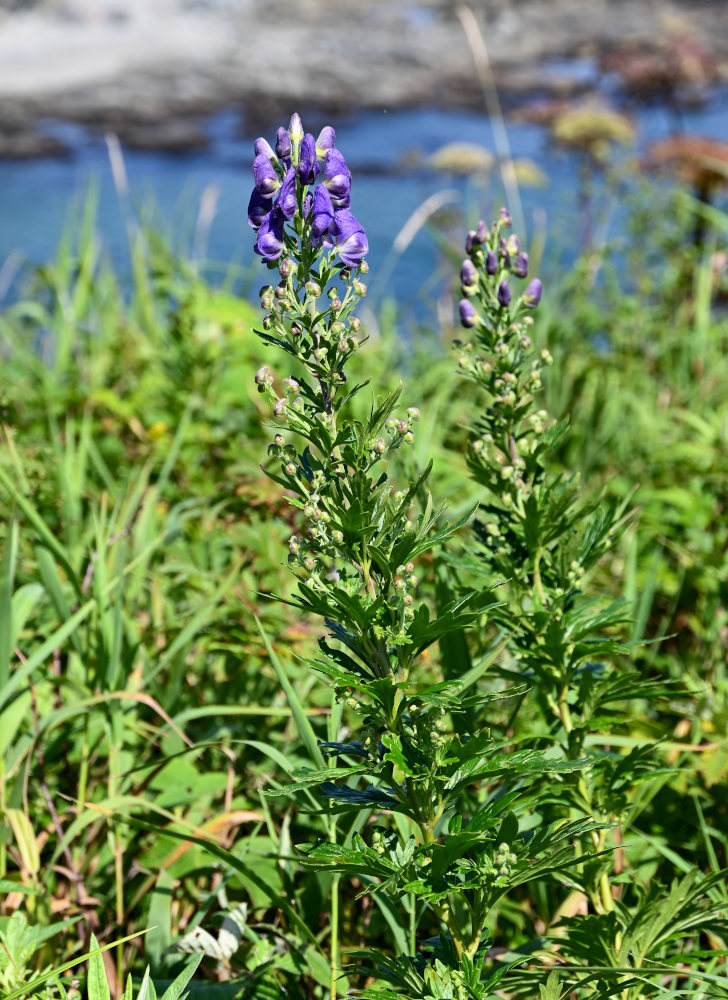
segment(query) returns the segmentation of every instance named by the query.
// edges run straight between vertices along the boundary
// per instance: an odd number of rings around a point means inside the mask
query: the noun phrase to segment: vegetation
[[[351,323],[362,274],[311,252],[283,277],[290,306],[258,339],[260,312],[241,298],[238,273],[212,283],[150,231],[131,234],[131,286],[122,284],[97,243],[92,200],[82,223],[0,317],[3,347],[0,602],[0,996],[253,998],[342,996],[477,997],[728,997],[725,956],[728,663],[728,339],[721,255],[728,218],[678,192],[666,207],[641,197],[632,213],[633,249],[589,251],[527,311],[505,259],[488,275],[484,254],[512,236],[503,219],[472,237],[462,286],[479,319],[442,337],[402,341],[383,315],[379,341],[327,341],[326,359],[284,351],[300,304],[313,324]],[[305,405],[271,411],[267,395],[286,399],[283,376],[297,380]],[[344,315],[333,315],[323,292],[335,280]],[[318,420],[325,386],[336,424]],[[693,246],[696,213],[703,213],[704,243]],[[321,285],[319,305],[311,307],[306,281]],[[319,514],[306,510],[316,474]],[[308,246],[299,199],[298,238]],[[311,518],[327,530],[306,534]]]

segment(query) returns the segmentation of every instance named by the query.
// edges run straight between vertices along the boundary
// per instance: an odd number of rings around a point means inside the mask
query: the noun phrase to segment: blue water
[[[51,257],[65,227],[77,219],[89,182],[97,183],[99,195],[98,228],[102,242],[124,270],[127,214],[151,205],[180,249],[223,261],[235,260],[249,270],[251,283],[259,284],[260,272],[253,266],[253,235],[246,222],[246,208],[251,186],[252,136],[242,136],[239,114],[226,110],[206,122],[212,145],[203,151],[175,155],[123,150],[131,194],[128,204],[115,191],[105,140],[78,127],[49,124],[71,142],[72,154],[65,158],[19,162],[0,161],[0,296],[16,295],[23,274],[9,282],[19,262],[40,262]],[[488,118],[483,114],[434,109],[387,112],[366,111],[334,121],[338,143],[353,172],[352,211],[366,227],[370,243],[370,287],[376,301],[392,295],[406,308],[434,296],[434,289],[428,282],[441,254],[427,229],[421,229],[403,253],[392,252],[394,237],[426,199],[440,191],[451,191],[452,207],[471,221],[489,216],[505,198],[497,169],[486,183],[435,173],[426,167],[426,157],[445,144],[458,141],[478,143],[494,151],[494,138]],[[576,160],[573,156],[550,146],[543,127],[506,120],[511,155],[533,159],[548,176],[548,188],[521,190],[525,231],[546,228],[549,248],[562,248],[578,243]],[[728,90],[716,91],[706,106],[683,113],[685,131],[719,138],[728,133]],[[666,109],[655,107],[639,110],[636,152],[643,150],[650,141],[668,135],[672,124]],[[216,213],[203,248],[193,237],[202,192],[212,186],[219,192]],[[304,126],[316,132],[323,122],[317,116],[304,117]],[[273,142],[277,123],[272,121],[268,137]],[[403,168],[414,157],[420,166]]]

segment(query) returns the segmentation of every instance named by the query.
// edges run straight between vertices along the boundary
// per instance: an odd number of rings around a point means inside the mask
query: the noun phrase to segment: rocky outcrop
[[[82,122],[108,130],[142,147],[173,148],[201,145],[206,139],[197,122],[201,116],[226,105],[239,105],[251,130],[296,106],[340,112],[362,107],[394,108],[419,105],[482,107],[483,97],[456,5],[448,0],[249,0],[39,0],[32,4],[0,0],[0,132],[6,136],[0,154],[32,152],[31,134],[42,137],[36,123],[51,118]],[[604,0],[474,0],[471,4],[491,58],[497,86],[502,93],[547,92],[567,93],[589,86],[591,80],[570,71],[564,57],[596,55],[606,46],[625,39],[649,40],[683,19],[684,29],[708,43],[719,60],[728,61],[728,5],[720,2]]]

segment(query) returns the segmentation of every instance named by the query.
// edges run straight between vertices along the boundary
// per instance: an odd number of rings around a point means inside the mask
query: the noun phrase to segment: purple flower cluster
[[[275,149],[263,138],[256,139],[253,168],[254,184],[248,207],[248,222],[258,232],[254,250],[267,262],[277,261],[286,251],[285,222],[298,222],[297,232],[307,236],[315,247],[331,248],[348,267],[359,267],[368,251],[368,242],[364,229],[350,211],[351,174],[343,156],[335,146],[335,132],[331,126],[324,127],[316,139],[309,133],[304,133],[300,116],[294,113],[287,129],[278,128]]]
[[[529,264],[528,253],[521,250],[518,237],[514,234],[505,237],[502,231],[511,227],[512,219],[506,208],[500,210],[499,219],[488,229],[481,219],[476,229],[469,232],[466,237],[465,248],[468,256],[463,262],[461,270],[461,287],[464,298],[458,303],[462,326],[473,327],[479,322],[479,316],[470,300],[481,288],[478,270],[484,271],[486,275],[482,287],[494,308],[507,309],[512,301],[512,293],[508,278],[510,274],[523,280],[527,277]],[[542,293],[542,283],[537,277],[530,281],[518,302],[529,308],[534,308],[539,304]]]

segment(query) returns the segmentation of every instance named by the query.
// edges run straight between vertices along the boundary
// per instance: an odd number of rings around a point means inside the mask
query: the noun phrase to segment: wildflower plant
[[[298,581],[294,607],[323,621],[327,633],[311,665],[350,714],[353,730],[318,744],[318,762],[295,773],[287,794],[318,792],[323,810],[342,819],[321,842],[297,845],[305,868],[351,879],[379,906],[393,935],[391,947],[378,941],[337,957],[338,903],[332,898],[332,996],[337,994],[337,976],[346,968],[364,997],[483,999],[512,992],[543,996],[651,996],[674,964],[673,941],[719,928],[719,905],[708,894],[717,881],[677,882],[660,903],[654,890],[623,901],[613,883],[613,833],[630,814],[629,793],[653,767],[643,746],[626,755],[592,749],[587,737],[618,726],[620,702],[666,696],[670,691],[615,665],[626,649],[618,634],[626,609],[584,596],[584,580],[626,523],[625,508],[605,509],[582,498],[578,477],[550,474],[547,461],[566,425],[553,423],[535,400],[551,356],[531,343],[532,317],[543,293],[504,211],[490,229],[483,223],[467,235],[459,318],[471,339],[459,343],[458,371],[475,385],[480,414],[473,422],[468,464],[483,493],[467,553],[447,555],[448,587],[433,587],[432,556],[475,512],[448,524],[426,489],[430,468],[403,485],[392,481],[388,458],[414,440],[420,411],[400,403],[401,388],[380,399],[363,383],[351,384],[346,366],[366,342],[354,310],[365,293],[367,234],[350,210],[353,179],[329,126],[315,140],[295,114],[274,144],[258,139],[248,220],[258,234],[255,247],[274,279],[260,290],[264,318],[259,336],[280,360],[259,369],[254,381],[271,406],[275,426],[266,470],[285,492],[300,525],[289,541],[289,564]],[[546,932],[528,942],[502,941],[494,954],[490,934],[506,899],[526,909],[543,897]],[[362,392],[371,402],[362,417]]]

